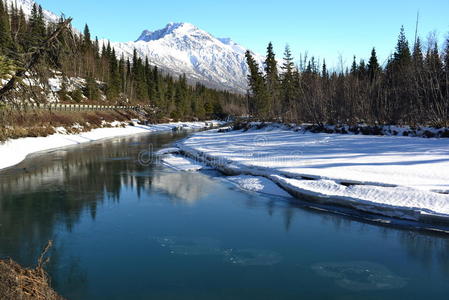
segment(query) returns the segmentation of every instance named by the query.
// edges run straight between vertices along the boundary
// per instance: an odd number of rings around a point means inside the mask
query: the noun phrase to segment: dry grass
[[[42,137],[55,133],[54,127],[65,127],[71,133],[79,133],[80,130],[78,125],[82,126],[82,131],[87,131],[96,128],[102,127],[103,121],[109,122],[116,121],[126,121],[135,117],[134,113],[130,112],[103,111],[85,112],[61,112],[39,111],[30,111],[26,112],[0,108],[0,142],[9,139],[13,139],[27,137]]]
[[[38,261],[38,266],[34,269],[30,269],[24,268],[12,260],[0,260],[0,299],[5,300],[64,300],[51,287],[49,278],[44,269],[44,267],[48,260],[44,261],[43,257],[46,255],[52,244],[50,241]]]

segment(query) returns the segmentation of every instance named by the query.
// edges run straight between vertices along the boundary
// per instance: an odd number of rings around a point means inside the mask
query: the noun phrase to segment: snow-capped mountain
[[[28,17],[32,14],[31,13],[33,6],[36,2],[32,0],[3,0],[4,3],[8,5],[8,7],[12,7],[13,5],[19,9],[21,8],[26,16]],[[58,22],[59,18],[56,14],[47,10],[43,9],[44,18],[49,22]]]
[[[170,73],[177,74],[185,74],[190,81],[203,83],[208,86],[223,89],[243,92],[247,91],[247,79],[248,69],[245,57],[246,49],[228,38],[217,38],[193,25],[188,23],[169,23],[165,28],[154,31],[145,30],[136,41],[126,42],[110,42],[119,57],[123,54],[127,58],[131,58],[135,48],[140,58],[148,57],[150,63]],[[256,60],[261,64],[262,56],[255,55]]]
[[[176,75],[185,74],[191,83],[200,82],[210,87],[246,93],[247,87],[247,79],[248,69],[245,57],[246,49],[228,38],[217,38],[189,23],[169,23],[165,28],[154,31],[144,30],[137,40],[128,42],[110,42],[119,57],[123,55],[127,58],[131,58],[135,48],[140,58],[148,57],[150,63],[171,74]],[[4,0],[8,7],[15,6],[23,9],[26,16],[30,16],[32,8],[36,2],[32,0]],[[49,22],[56,22],[60,19],[56,14],[44,9],[45,19]],[[254,55],[257,62],[262,66],[263,57],[259,55]],[[100,43],[106,43],[108,40],[101,40]]]

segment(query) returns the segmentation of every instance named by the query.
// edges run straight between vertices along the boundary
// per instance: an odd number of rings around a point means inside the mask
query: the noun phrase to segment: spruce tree
[[[354,54],[353,59],[353,61],[351,66],[351,70],[350,71],[351,75],[355,76],[357,75],[358,67],[356,60],[356,56]]]
[[[88,98],[89,100],[93,100],[94,101],[99,100],[100,96],[99,88],[97,83],[95,79],[92,76],[88,76],[86,79],[86,83],[83,93],[84,91],[84,96]]]
[[[268,113],[267,93],[264,79],[262,74],[259,70],[259,66],[252,55],[250,51],[248,50],[245,55],[249,69],[248,81],[251,92],[251,100],[248,108],[250,113],[259,116],[265,117]]]
[[[111,54],[109,57],[109,70],[110,70],[108,86],[107,91],[107,97],[109,100],[113,100],[117,98],[119,96],[121,88],[120,74],[119,72],[117,60],[115,53],[115,49],[111,49]],[[110,48],[110,45],[107,46]]]
[[[443,70],[443,64],[440,58],[437,42],[434,42],[433,46],[429,48],[426,57],[425,61],[428,68],[430,70],[437,75],[441,75],[441,73]]]
[[[83,38],[83,43],[86,50],[91,49],[92,44],[90,30],[87,24],[85,24]]]
[[[14,47],[13,46],[13,41],[11,36],[10,25],[9,16],[6,5],[5,7],[2,0],[0,0],[0,54],[6,55],[11,57],[13,54]]]
[[[279,96],[279,77],[277,63],[274,52],[272,43],[270,42],[267,47],[267,52],[266,59],[264,63],[265,77],[266,87],[269,99],[266,108],[267,112],[271,112],[272,108],[276,108],[276,115],[281,111],[277,108],[278,104],[276,102]]]
[[[322,71],[321,74],[324,79],[328,79],[329,75],[327,68],[326,61],[327,60],[323,59]]]
[[[284,61],[281,68],[283,72],[281,76],[282,96],[281,110],[281,114],[285,117],[288,112],[292,110],[292,104],[294,97],[294,85],[293,78],[294,66],[293,59],[290,48],[287,44],[284,53],[284,58],[283,56]],[[290,120],[291,118],[291,113],[290,114]]]
[[[422,69],[424,61],[424,57],[423,55],[421,41],[419,37],[418,37],[415,43],[413,50],[412,59],[414,67],[418,70]]]
[[[35,3],[32,8],[31,15],[29,21],[29,28],[27,40],[28,44],[27,43],[28,48],[36,47],[40,45],[43,41],[45,37],[46,33],[46,28],[42,8]]]
[[[381,71],[380,65],[379,65],[375,48],[373,47],[370,58],[368,63],[367,68],[368,75],[371,81],[373,81]]]
[[[444,52],[444,62],[445,70],[447,78],[449,78],[449,36],[446,41],[446,44]],[[449,83],[449,80],[448,81]]]
[[[405,35],[405,30],[403,26],[402,25],[399,35],[395,53],[394,54],[394,62],[400,66],[408,66],[411,61],[411,55],[408,41]]]

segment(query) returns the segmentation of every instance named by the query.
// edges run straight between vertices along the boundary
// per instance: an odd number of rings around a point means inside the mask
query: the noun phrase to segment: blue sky
[[[325,58],[331,66],[337,64],[340,54],[349,65],[353,55],[362,58],[368,58],[372,47],[376,46],[380,60],[384,61],[394,49],[397,36],[401,25],[405,26],[410,41],[414,39],[416,12],[420,12],[419,35],[425,39],[430,32],[435,30],[442,43],[449,31],[449,0],[388,0],[366,1],[362,0],[312,1],[285,0],[281,1],[257,0],[189,0],[150,1],[122,0],[37,0],[43,7],[58,14],[63,13],[74,18],[74,25],[81,29],[87,22],[91,29],[92,35],[117,41],[135,40],[144,29],[154,30],[162,28],[169,22],[189,22],[205,30],[218,37],[228,37],[258,53],[264,54],[266,46],[270,40],[274,43],[278,57],[282,55],[285,44],[289,44],[296,58],[305,51],[321,59]]]

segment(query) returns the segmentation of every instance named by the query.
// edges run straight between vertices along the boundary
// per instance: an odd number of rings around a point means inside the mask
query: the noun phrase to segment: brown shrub
[[[61,112],[55,111],[19,111],[12,109],[6,109],[4,108],[0,110],[0,142],[9,139],[13,139],[25,137],[31,137],[46,136],[54,133],[53,127],[65,127],[69,133],[78,133],[81,131],[86,131],[103,126],[103,121],[109,122],[116,121],[125,121],[137,116],[134,112],[105,111],[85,112],[81,112],[65,111]],[[83,126],[82,130],[72,127],[76,124]]]
[[[24,268],[10,259],[8,260],[0,260],[0,299],[5,300],[14,300],[18,299],[23,300],[64,300],[51,287],[49,278],[43,266],[49,261],[44,261],[43,258],[53,243],[49,242],[48,246],[47,246],[39,259],[37,268],[33,269]]]

